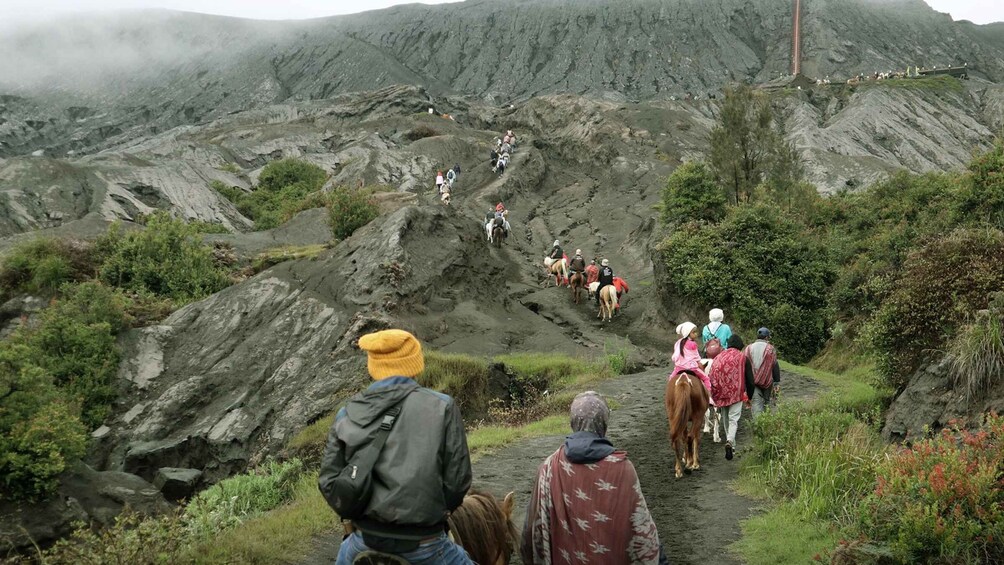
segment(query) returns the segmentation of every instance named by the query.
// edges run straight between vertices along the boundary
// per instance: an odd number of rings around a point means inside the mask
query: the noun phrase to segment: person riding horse
[[[508,211],[500,201],[496,206],[494,210],[489,212],[486,216],[486,224],[485,228],[488,236],[489,242],[493,242],[492,232],[495,225],[497,224],[503,228],[505,238],[509,238],[511,227],[507,219]]]
[[[596,301],[598,305],[600,302],[600,298],[603,287],[614,284],[613,280],[614,276],[613,269],[609,266],[609,262],[606,258],[601,261],[601,267],[598,278],[599,286],[596,291]]]
[[[583,257],[580,249],[576,249],[574,257],[570,260],[569,266],[570,276],[576,273],[584,273],[586,268],[585,261]]]
[[[596,264],[596,260],[595,258],[591,260],[590,265],[585,268],[586,279],[586,283],[587,287],[593,283],[598,281],[599,275],[599,268]]]

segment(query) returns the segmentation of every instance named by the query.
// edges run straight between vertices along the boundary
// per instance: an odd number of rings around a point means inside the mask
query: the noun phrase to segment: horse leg
[[[683,445],[683,441],[679,437],[673,438],[671,436],[671,441],[673,445],[676,457],[675,466],[675,478],[680,479],[683,475],[684,465],[681,463],[685,463],[686,451]]]
[[[710,411],[712,421],[713,431],[713,439],[714,443],[721,443],[721,438],[720,431],[722,420],[721,414],[718,408],[712,407]]]

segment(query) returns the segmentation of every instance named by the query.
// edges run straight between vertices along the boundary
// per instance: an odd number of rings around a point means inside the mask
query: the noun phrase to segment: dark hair
[[[741,337],[737,334],[732,334],[727,341],[727,346],[741,351],[744,347],[744,343]]]

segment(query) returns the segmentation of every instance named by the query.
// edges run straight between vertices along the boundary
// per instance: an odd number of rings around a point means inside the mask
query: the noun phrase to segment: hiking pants
[[[738,402],[731,405],[721,408],[720,412],[726,431],[726,437],[727,441],[731,442],[734,449],[736,446],[736,435],[743,406],[743,402]]]
[[[445,533],[435,539],[421,544],[416,550],[398,555],[413,565],[474,565],[464,549],[450,540]],[[343,541],[339,549],[336,565],[351,565],[358,554],[369,549],[365,544],[360,533],[356,531]]]
[[[752,416],[754,419],[762,412],[770,408],[770,404],[773,390],[773,385],[767,388],[754,387],[753,397],[751,401],[752,411]]]

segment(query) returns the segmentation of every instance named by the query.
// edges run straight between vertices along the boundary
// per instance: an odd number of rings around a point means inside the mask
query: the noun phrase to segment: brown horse
[[[461,506],[454,510],[448,519],[450,534],[454,541],[465,549],[473,562],[482,565],[508,565],[512,554],[518,544],[518,532],[512,520],[512,513],[514,505],[514,493],[508,493],[501,505],[491,493],[472,489],[465,497]],[[407,565],[406,561],[396,556],[369,550],[359,554],[352,562],[356,565]],[[356,530],[350,522],[345,522],[345,533],[350,534]]]
[[[669,423],[670,441],[676,455],[675,475],[678,479],[683,476],[684,466],[688,473],[699,468],[699,449],[704,419],[710,400],[709,396],[699,377],[685,371],[674,378],[667,381],[665,396],[665,401]]]
[[[580,272],[574,272],[569,279],[569,285],[571,289],[574,303],[580,305],[582,292],[585,290],[585,276]]]
[[[492,232],[492,242],[496,248],[501,248],[504,240],[506,238],[505,231],[503,227],[499,225],[494,225]]]

